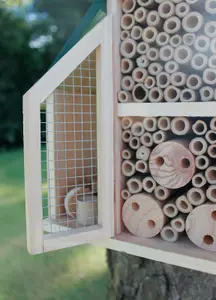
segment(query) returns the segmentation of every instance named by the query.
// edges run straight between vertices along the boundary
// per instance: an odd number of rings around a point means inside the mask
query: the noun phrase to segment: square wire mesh
[[[97,190],[97,139],[96,96],[96,49],[65,79],[54,92],[53,97],[48,98],[41,106],[41,159],[42,181],[42,199],[44,226],[44,232],[52,233],[56,232],[72,230],[89,226],[97,225],[98,219]]]

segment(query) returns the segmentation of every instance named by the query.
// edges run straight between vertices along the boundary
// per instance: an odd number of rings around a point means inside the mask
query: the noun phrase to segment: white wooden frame
[[[87,34],[51,69],[23,96],[24,126],[25,179],[26,201],[27,242],[29,253],[34,254],[54,250],[103,239],[103,237],[113,237],[113,140],[113,122],[112,81],[109,79],[112,78],[112,16],[106,17]],[[99,225],[73,231],[55,233],[47,236],[43,232],[43,223],[41,193],[41,156],[40,152],[41,148],[40,141],[40,104],[47,99],[52,102],[53,100],[52,93],[91,52],[96,49],[99,56],[99,64],[97,61],[97,70],[99,73],[99,79],[97,82],[97,103],[99,108],[97,109],[98,135],[98,176],[100,177],[99,192]]]

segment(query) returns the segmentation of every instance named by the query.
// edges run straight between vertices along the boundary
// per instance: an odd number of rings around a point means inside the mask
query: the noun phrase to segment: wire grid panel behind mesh
[[[65,231],[75,230],[98,224],[97,185],[97,118],[96,95],[96,49],[79,65],[41,106],[41,121],[42,163],[41,167],[42,173],[42,199],[44,226],[44,231],[51,233]]]

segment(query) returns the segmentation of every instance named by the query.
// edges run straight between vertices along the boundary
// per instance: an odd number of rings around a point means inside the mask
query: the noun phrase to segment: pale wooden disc
[[[162,203],[152,196],[146,193],[141,193],[132,196],[124,203],[122,211],[122,215],[123,221],[127,229],[134,235],[146,238],[150,238],[156,236],[161,230],[166,222],[166,218],[164,214],[162,209],[163,205]]]
[[[149,163],[149,168],[152,176],[158,184],[167,188],[176,189],[185,186],[192,178],[194,174],[195,170],[195,165],[194,158],[190,151],[184,146],[180,142],[174,141],[165,142],[160,144],[154,148],[150,156]]]
[[[195,208],[188,216],[186,220],[186,232],[189,238],[194,244],[203,249],[211,251],[216,251],[216,204],[205,204]]]

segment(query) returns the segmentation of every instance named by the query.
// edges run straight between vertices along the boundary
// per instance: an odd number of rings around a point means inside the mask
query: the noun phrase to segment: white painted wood
[[[123,117],[130,116],[130,117],[137,116],[147,116],[145,117],[152,116],[188,116],[192,117],[199,116],[206,117],[215,116],[216,112],[216,102],[201,103],[203,102],[192,102],[190,103],[138,103],[118,104],[118,113],[117,111],[119,117]]]

